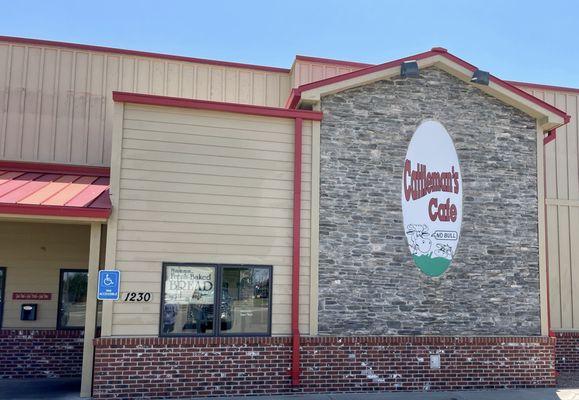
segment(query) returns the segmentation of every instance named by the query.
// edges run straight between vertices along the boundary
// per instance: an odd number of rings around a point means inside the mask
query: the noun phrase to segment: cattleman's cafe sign
[[[462,218],[462,178],[457,154],[450,136],[442,124],[432,120],[428,120],[419,125],[413,136],[408,148],[404,164],[402,184],[402,205],[404,226],[410,251],[415,263],[422,272],[430,276],[438,276],[444,273],[450,265],[458,245]]]

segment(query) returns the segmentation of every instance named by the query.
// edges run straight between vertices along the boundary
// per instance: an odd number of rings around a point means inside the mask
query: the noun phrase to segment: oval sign
[[[404,164],[402,184],[402,206],[404,227],[410,251],[415,263],[422,272],[433,277],[442,275],[449,267],[458,245],[462,218],[462,179],[457,154],[451,138],[442,124],[436,121],[428,120],[419,125],[410,142]]]

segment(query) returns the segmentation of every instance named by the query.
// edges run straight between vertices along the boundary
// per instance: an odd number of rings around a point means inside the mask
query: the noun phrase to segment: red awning
[[[34,215],[45,216],[76,217],[106,219],[110,215],[111,207],[109,196],[109,169],[105,168],[33,163],[7,162],[0,162],[0,214]]]

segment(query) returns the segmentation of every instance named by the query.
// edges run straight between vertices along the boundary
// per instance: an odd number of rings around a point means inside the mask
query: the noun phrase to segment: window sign
[[[215,271],[213,267],[170,266],[166,271],[165,284],[165,301],[174,304],[214,304],[215,280]]]
[[[456,151],[450,136],[442,124],[436,121],[428,120],[419,125],[410,142],[404,163],[402,185],[402,206],[404,226],[410,252],[415,263],[422,272],[432,277],[441,275],[448,269],[455,254],[459,240],[462,217],[462,177]]]

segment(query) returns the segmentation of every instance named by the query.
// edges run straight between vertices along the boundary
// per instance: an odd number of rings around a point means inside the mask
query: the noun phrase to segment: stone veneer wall
[[[540,335],[539,273],[538,260],[536,146],[536,126],[533,118],[440,70],[432,68],[421,71],[418,79],[397,79],[376,82],[322,98],[321,151],[320,247],[319,276],[319,333],[329,335]],[[459,247],[450,269],[437,279],[426,276],[414,265],[408,249],[402,223],[401,198],[401,182],[405,156],[411,137],[422,120],[431,118],[441,122],[452,137],[458,154],[463,179],[463,221]]]
[[[554,363],[554,339],[546,337],[457,338],[449,337],[310,337],[302,338],[301,382],[299,388],[292,387],[289,371],[291,367],[291,337],[244,337],[238,338],[103,338],[95,340],[95,352],[93,398],[97,400],[140,398],[154,399],[169,398],[188,398],[201,396],[270,395],[298,392],[315,393],[342,392],[448,390],[551,387],[555,384]],[[432,370],[429,366],[430,354],[440,354],[441,368]]]
[[[0,331],[0,379],[41,378],[81,377],[82,367],[84,330],[14,330],[6,329]]]

